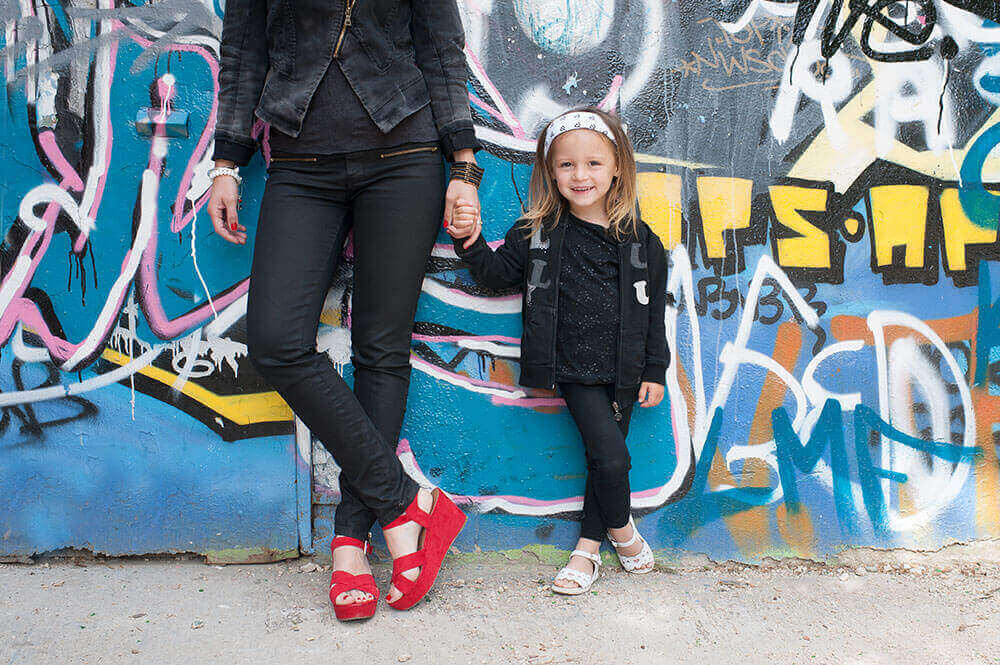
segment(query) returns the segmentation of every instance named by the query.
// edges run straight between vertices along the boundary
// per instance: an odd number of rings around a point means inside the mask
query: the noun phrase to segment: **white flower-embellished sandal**
[[[617,542],[609,535],[609,540],[615,549],[622,567],[628,572],[634,574],[644,574],[652,571],[654,567],[654,559],[652,551],[648,543],[639,533],[635,525],[633,518],[630,516],[628,524],[632,526],[633,534],[632,538],[625,542]],[[638,553],[632,556],[626,556],[621,553],[621,549],[631,547],[638,540],[642,540],[642,548]]]
[[[580,595],[588,592],[593,584],[599,577],[599,568],[601,559],[599,555],[575,549],[570,556],[579,556],[591,561],[594,566],[592,574],[566,567],[562,568],[555,577],[554,582],[562,580],[574,582],[580,586],[561,586],[554,583],[550,587],[554,593],[566,595]]]

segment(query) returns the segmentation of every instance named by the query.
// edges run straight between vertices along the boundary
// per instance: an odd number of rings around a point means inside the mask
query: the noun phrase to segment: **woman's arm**
[[[238,165],[246,165],[256,150],[256,143],[252,137],[254,110],[260,97],[268,67],[268,55],[266,35],[266,0],[227,0],[220,49],[219,95],[215,134],[214,159],[230,161]]]
[[[413,0],[411,28],[417,65],[422,71],[429,91],[431,108],[445,155],[456,161],[472,161],[472,153],[480,148],[473,126],[466,83],[467,71],[464,51],[465,37],[455,0]]]
[[[430,98],[430,105],[444,154],[452,161],[475,162],[474,152],[481,147],[476,138],[470,110],[467,83],[467,70],[464,51],[465,39],[463,27],[455,0],[415,0],[411,3],[412,11],[411,32],[413,39],[416,61],[424,76]],[[472,201],[479,207],[478,192],[474,186],[460,180],[451,180],[446,191],[443,222],[446,227],[451,223],[455,204],[460,199]]]

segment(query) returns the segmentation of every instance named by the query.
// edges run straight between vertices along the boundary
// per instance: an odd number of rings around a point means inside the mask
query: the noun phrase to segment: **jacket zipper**
[[[283,161],[308,162],[314,162],[318,161],[316,157],[272,157],[270,162]]]
[[[351,13],[356,0],[347,0],[344,19],[334,51],[333,55],[334,59],[338,58],[347,29],[351,24]]]
[[[625,271],[626,261],[629,260],[624,254],[624,246],[619,242],[618,246],[619,262],[619,323],[615,373],[615,386],[620,388],[621,382],[621,372],[623,356],[622,350],[623,346],[623,329],[625,326],[625,315],[627,294],[625,290],[626,286]],[[615,421],[621,421],[621,415],[615,402]]]
[[[623,416],[621,412],[620,407],[617,401],[613,401],[612,404],[614,415],[614,420],[617,422],[622,422]]]
[[[436,152],[438,148],[435,146],[424,146],[426,147],[421,147],[401,150],[380,154],[380,158],[386,158],[401,155],[422,152]]]
[[[559,243],[558,252],[553,251],[552,242],[554,233],[549,232],[549,239],[550,243],[549,250],[549,265],[552,272],[553,291],[554,295],[553,302],[553,316],[555,323],[552,330],[551,359],[551,374],[552,382],[550,389],[556,389],[555,374],[555,368],[557,348],[558,311],[559,307],[559,278],[561,270],[561,262],[562,242]],[[554,259],[558,256],[557,265],[553,268]]]

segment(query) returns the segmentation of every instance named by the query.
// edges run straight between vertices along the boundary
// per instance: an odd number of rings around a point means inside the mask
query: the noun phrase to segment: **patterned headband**
[[[613,144],[617,144],[614,134],[604,120],[597,114],[586,111],[579,111],[565,114],[556,118],[550,125],[546,134],[544,145],[544,157],[548,157],[551,145],[556,137],[567,132],[578,129],[589,129],[605,135]]]

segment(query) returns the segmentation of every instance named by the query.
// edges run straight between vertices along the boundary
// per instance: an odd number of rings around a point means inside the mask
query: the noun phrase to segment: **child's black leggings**
[[[631,508],[629,479],[630,457],[625,443],[634,399],[625,404],[619,401],[617,412],[621,419],[616,420],[616,410],[613,405],[616,393],[613,385],[588,385],[569,383],[559,383],[560,391],[581,434],[585,448],[588,468],[580,537],[601,541],[606,537],[607,528],[623,528],[628,522]]]

